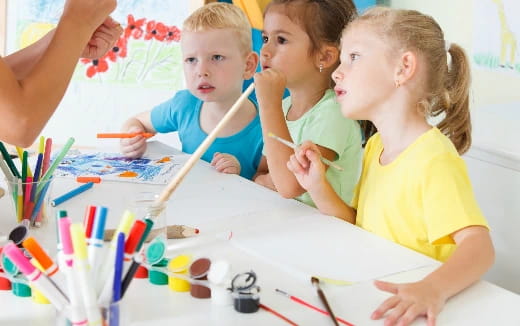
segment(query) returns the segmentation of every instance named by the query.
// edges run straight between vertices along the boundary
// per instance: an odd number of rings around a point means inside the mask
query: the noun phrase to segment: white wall
[[[520,259],[518,259],[520,250],[520,153],[515,152],[505,155],[497,148],[486,146],[490,141],[498,146],[505,139],[504,130],[492,126],[489,119],[503,118],[497,109],[494,118],[483,114],[482,108],[492,106],[498,103],[511,103],[519,99],[520,84],[516,78],[510,75],[503,75],[491,70],[473,69],[472,74],[473,79],[472,83],[471,102],[474,145],[472,149],[465,157],[471,179],[478,202],[490,225],[496,252],[496,262],[485,278],[494,283],[510,290],[520,293]],[[400,0],[391,0],[390,5],[397,8],[414,9],[433,16],[444,30],[446,40],[460,44],[471,55],[473,43],[473,12],[475,1],[492,1],[490,0],[438,0],[434,1]],[[517,144],[520,137],[520,127],[507,131],[507,138]]]
[[[520,259],[518,259],[520,251],[520,162],[508,159],[495,157],[474,150],[465,155],[465,159],[476,196],[481,208],[489,223],[496,253],[496,260],[494,265],[484,278],[514,292],[520,293]]]

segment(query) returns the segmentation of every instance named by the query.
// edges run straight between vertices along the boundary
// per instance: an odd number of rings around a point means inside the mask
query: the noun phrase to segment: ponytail
[[[445,115],[443,120],[437,126],[439,130],[449,137],[460,154],[464,153],[471,147],[471,123],[469,107],[469,95],[470,73],[469,61],[463,49],[456,44],[451,44],[449,51],[451,58],[451,63],[445,81],[445,87],[444,94],[440,95],[439,111],[443,111]],[[441,112],[435,112],[436,115]]]

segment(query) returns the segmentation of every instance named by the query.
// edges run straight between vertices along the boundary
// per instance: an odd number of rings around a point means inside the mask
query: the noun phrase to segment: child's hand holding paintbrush
[[[275,139],[291,148],[295,149],[295,150],[299,148],[302,152],[305,148],[302,147],[306,144],[309,145],[311,144],[315,146],[311,149],[318,153],[319,153],[319,150],[316,145],[310,142],[306,142],[299,146],[291,142],[277,136],[271,132],[270,133],[269,131],[268,136]],[[333,162],[322,156],[320,156],[320,159],[323,163],[336,169],[339,171],[343,171],[343,168]]]

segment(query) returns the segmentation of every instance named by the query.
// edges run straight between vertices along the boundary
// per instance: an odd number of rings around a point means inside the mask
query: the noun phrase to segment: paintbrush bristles
[[[339,326],[339,324],[327,300],[325,295],[320,286],[320,282],[318,278],[317,278],[313,276],[311,278],[311,282],[312,284],[316,289],[319,297],[326,309],[329,314],[332,321],[333,321],[334,325]]]

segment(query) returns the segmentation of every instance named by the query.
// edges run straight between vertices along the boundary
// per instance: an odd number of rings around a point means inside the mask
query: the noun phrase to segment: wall
[[[505,151],[500,147],[506,137],[516,144],[520,136],[520,128],[500,129],[497,124],[493,124],[491,120],[505,119],[497,109],[494,116],[487,115],[481,108],[498,106],[497,103],[512,103],[519,100],[520,85],[516,76],[491,70],[472,68],[472,91],[471,96],[474,145],[465,158],[478,202],[489,222],[496,251],[496,263],[485,277],[489,281],[513,291],[520,293],[520,261],[517,256],[520,251],[520,240],[518,236],[520,229],[520,152],[511,146]],[[448,0],[426,1],[406,0],[392,0],[390,6],[398,8],[415,9],[433,16],[443,29],[447,40],[461,45],[471,54],[473,43],[473,10],[476,2],[469,0],[452,1]],[[513,119],[507,122],[512,126],[520,121]],[[490,0],[474,0],[478,1],[492,1]]]

